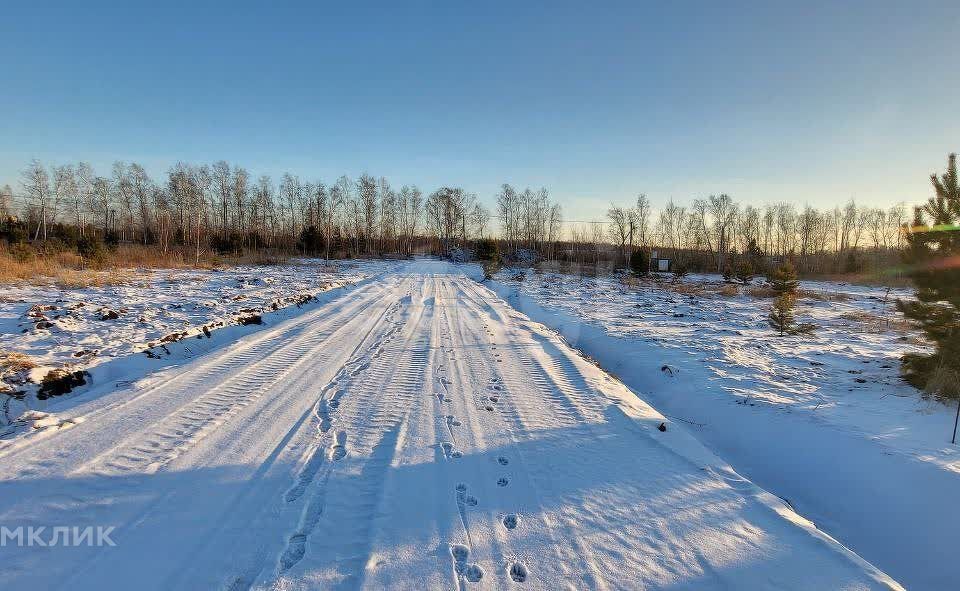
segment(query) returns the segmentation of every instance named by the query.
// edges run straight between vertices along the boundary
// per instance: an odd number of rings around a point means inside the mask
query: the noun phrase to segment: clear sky
[[[960,14],[955,1],[707,2],[339,2],[87,2],[6,2],[0,18],[0,184],[19,182],[19,171],[34,157],[51,164],[88,160],[103,174],[116,159],[141,162],[156,177],[178,160],[200,163],[223,159],[276,178],[286,170],[315,181],[368,172],[389,177],[393,184],[415,183],[428,192],[442,184],[459,184],[490,202],[500,183],[548,188],[571,219],[597,219],[612,200],[627,203],[643,191],[657,204],[722,192],[755,204],[784,200],[827,207],[851,198],[875,205],[924,199],[929,193],[928,174],[944,167],[947,152],[960,150]]]

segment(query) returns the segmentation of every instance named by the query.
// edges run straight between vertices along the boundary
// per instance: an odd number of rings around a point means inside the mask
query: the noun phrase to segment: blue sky
[[[477,2],[301,3],[181,2],[127,3],[75,2],[7,3],[0,21],[0,183],[17,183],[20,170],[34,157],[51,164],[87,160],[104,174],[113,160],[139,161],[156,177],[175,161],[210,162],[221,158],[275,178],[287,170],[314,181],[367,172],[430,190],[442,184],[460,184],[489,201],[500,183],[547,188],[563,204],[568,219],[597,219],[611,201],[628,202],[643,191],[657,204],[723,192],[756,204],[784,200],[829,207],[852,197],[872,205],[924,199],[929,194],[927,176],[944,166],[947,152],[960,149],[960,76],[956,75],[960,13],[952,2],[875,2],[701,2],[645,3]]]

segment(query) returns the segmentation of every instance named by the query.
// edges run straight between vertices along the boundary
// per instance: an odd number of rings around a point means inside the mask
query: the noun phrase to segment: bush
[[[86,235],[81,237],[77,241],[77,251],[80,256],[92,262],[99,262],[103,261],[107,253],[105,243],[95,236]]]
[[[475,249],[475,255],[477,259],[484,261],[499,261],[499,253],[498,246],[495,240],[488,238],[486,239],[478,240]]]
[[[243,252],[242,235],[238,233],[231,233],[226,236],[218,236],[214,237],[210,240],[210,244],[213,251],[222,255],[239,254]]]
[[[34,259],[36,255],[35,250],[28,245],[22,242],[14,243],[10,248],[10,253],[16,262],[22,264],[26,263]]]
[[[493,279],[494,275],[500,270],[501,264],[499,260],[493,261],[486,261],[483,265],[484,276],[486,280]]]
[[[735,279],[744,285],[750,284],[754,276],[754,269],[752,265],[749,261],[742,261],[736,265]]]

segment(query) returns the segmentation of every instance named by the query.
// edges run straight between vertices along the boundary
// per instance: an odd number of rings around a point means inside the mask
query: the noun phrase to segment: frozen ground
[[[823,282],[802,282],[806,295],[799,303],[798,320],[819,326],[811,337],[778,337],[765,322],[771,300],[742,295],[730,297],[717,294],[723,283],[717,276],[693,276],[681,293],[650,282],[627,288],[615,277],[588,278],[528,271],[524,281],[512,281],[515,271],[505,270],[489,285],[521,311],[559,331],[570,344],[591,356],[661,411],[685,423],[692,434],[758,484],[788,500],[802,514],[908,586],[918,589],[960,588],[960,576],[953,559],[960,534],[960,514],[953,508],[960,495],[960,448],[949,444],[955,408],[924,400],[898,377],[898,357],[921,346],[895,313],[894,299],[910,292]]]
[[[785,503],[746,480],[688,434],[686,425],[665,418],[619,382],[570,349],[555,333],[521,315],[485,287],[444,262],[417,261],[325,295],[323,301],[190,360],[119,387],[50,399],[48,410],[65,419],[63,424],[17,433],[0,446],[0,523],[9,528],[113,526],[113,547],[0,546],[0,581],[4,589],[584,589],[853,589],[900,588],[892,580],[798,516]]]

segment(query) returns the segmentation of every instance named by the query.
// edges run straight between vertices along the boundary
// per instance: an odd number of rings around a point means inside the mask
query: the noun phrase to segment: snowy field
[[[138,272],[138,280],[126,285],[64,289],[57,286],[3,285],[0,297],[0,351],[14,351],[26,355],[35,367],[28,371],[7,372],[0,376],[0,391],[23,392],[24,403],[12,402],[0,420],[3,426],[26,408],[41,409],[47,405],[36,399],[37,385],[50,370],[87,371],[94,385],[134,377],[220,346],[225,340],[246,332],[237,329],[238,321],[273,314],[306,305],[319,294],[348,285],[384,270],[390,263],[373,261],[343,262],[329,265],[317,260],[297,260],[294,264],[234,267],[218,270],[163,270]],[[207,342],[215,333],[216,341]]]
[[[731,297],[719,276],[691,276],[679,290],[645,281],[627,288],[615,277],[589,278],[527,271],[523,281],[513,280],[516,271],[504,269],[490,285],[520,311],[560,332],[568,343],[586,353],[636,391],[646,401],[675,420],[751,480],[789,501],[800,513],[912,589],[960,589],[960,575],[953,560],[960,531],[960,514],[953,508],[960,495],[960,448],[949,443],[956,408],[925,400],[899,377],[899,356],[922,346],[895,311],[894,299],[910,297],[909,291],[820,282],[803,282],[796,320],[818,325],[811,336],[776,336],[765,322],[771,300],[749,296],[747,287]]]
[[[898,589],[898,584],[749,480],[691,436],[697,427],[665,417],[624,385],[569,347],[558,334],[528,318],[475,279],[477,269],[424,260],[393,264],[390,269],[355,268],[354,284],[323,292],[318,301],[263,316],[265,325],[236,327],[171,343],[168,347],[180,361],[119,382],[100,379],[67,395],[40,401],[60,421],[14,432],[0,446],[0,523],[9,528],[53,528],[112,527],[112,547],[8,544],[0,548],[0,586],[4,589],[797,589]],[[197,311],[191,327],[236,314],[225,291],[218,312]],[[670,396],[689,372],[689,385],[700,387],[688,365],[672,359],[679,371],[672,382],[656,373]],[[63,298],[113,306],[124,304],[85,293]],[[318,281],[340,281],[303,268],[282,282],[293,286],[301,272]],[[177,348],[196,342],[210,345],[187,356]],[[126,341],[154,340],[164,329]],[[257,300],[267,306],[279,293]],[[785,457],[781,470],[794,470]]]

